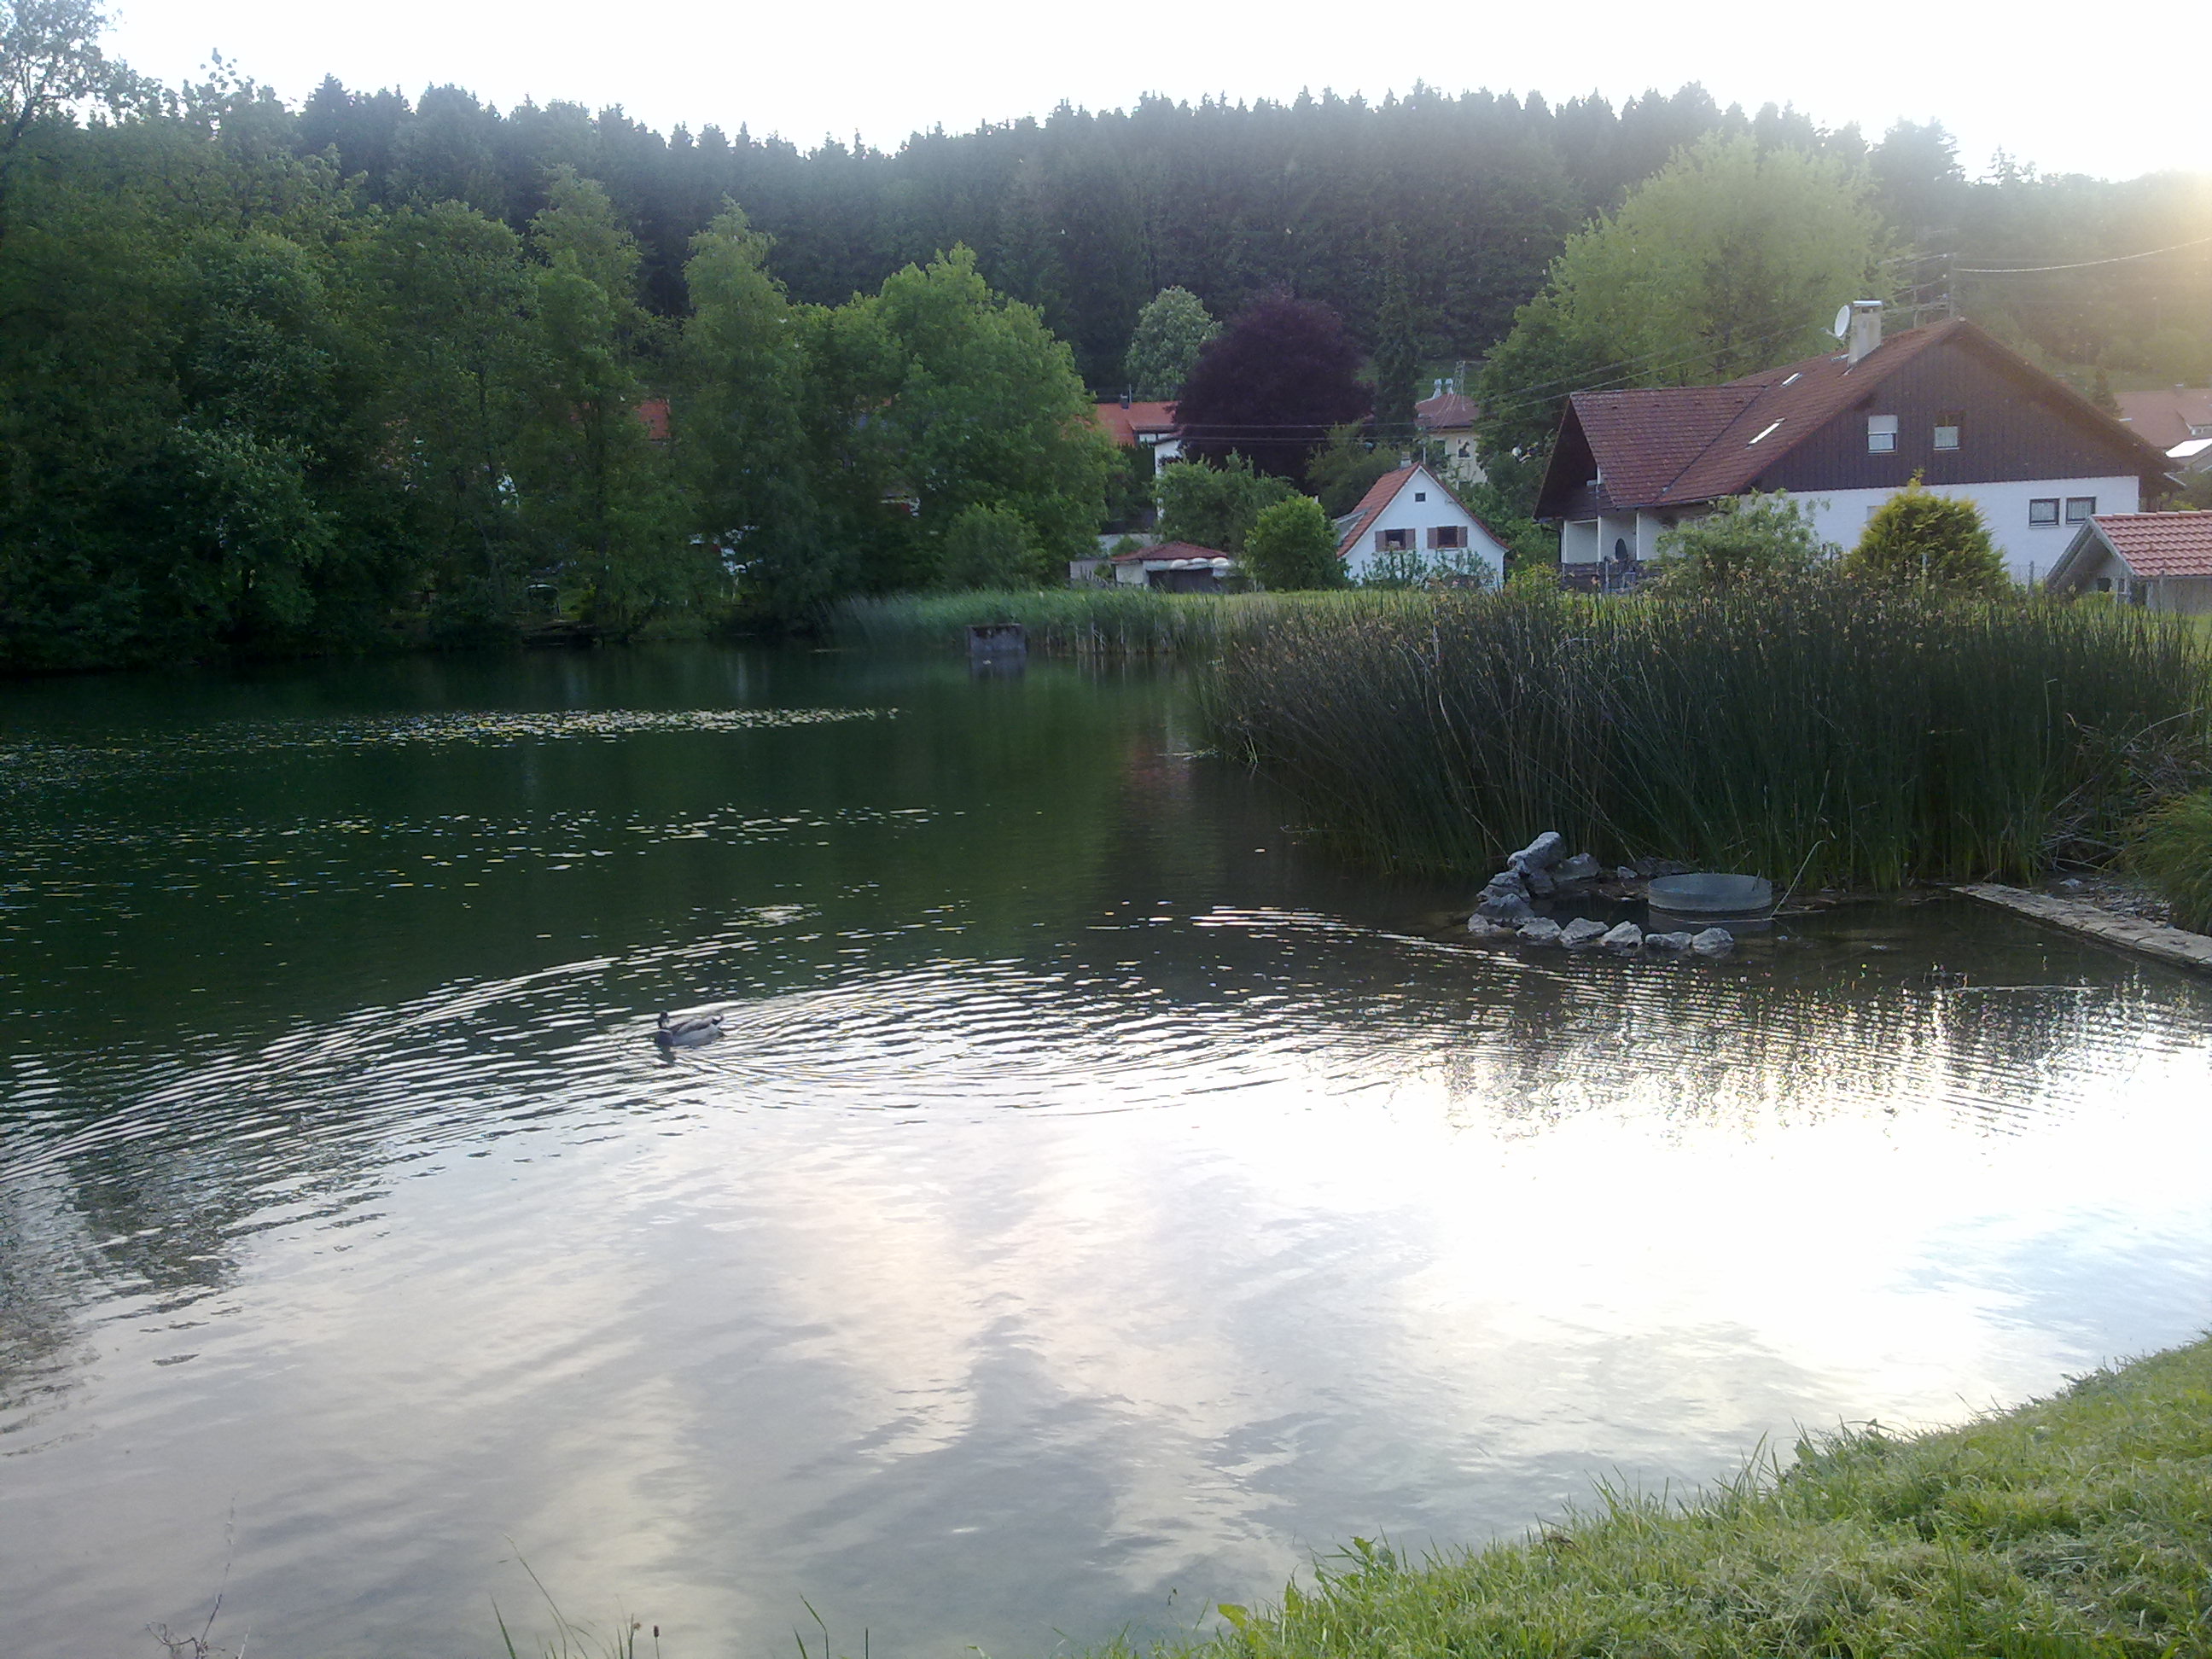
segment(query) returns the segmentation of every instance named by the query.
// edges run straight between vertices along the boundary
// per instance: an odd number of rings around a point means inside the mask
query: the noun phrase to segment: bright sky
[[[1896,118],[1940,119],[1961,140],[1961,161],[1977,173],[1998,147],[2044,169],[2116,176],[2208,165],[2195,130],[2202,56],[2134,28],[2099,26],[2076,11],[1973,0],[1890,13],[1738,0],[1445,6],[1389,15],[1314,0],[1109,8],[990,0],[936,7],[846,0],[832,7],[669,0],[623,6],[562,0],[393,0],[365,9],[275,0],[112,0],[114,49],[135,67],[171,82],[197,75],[212,50],[295,104],[329,71],[356,88],[458,82],[504,108],[526,98],[622,106],[652,125],[778,132],[807,148],[829,133],[892,149],[911,131],[1046,113],[1061,100],[1093,109],[1125,106],[1142,94],[1288,99],[1304,88],[1377,97],[1420,82],[1453,92],[1480,87],[1563,98],[1596,90],[1612,100],[1699,80],[1723,103],[1790,102],[1831,126],[1855,120],[1875,137]]]

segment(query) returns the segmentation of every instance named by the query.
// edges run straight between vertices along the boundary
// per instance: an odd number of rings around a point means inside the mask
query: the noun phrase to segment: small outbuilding
[[[1117,585],[1147,587],[1170,592],[1219,592],[1236,562],[1220,550],[1181,541],[1149,545],[1116,555],[1108,561]]]
[[[2212,615],[2212,511],[2106,514],[2091,517],[2081,527],[2045,580],[2053,593],[2100,593],[2153,611],[2185,615]]]

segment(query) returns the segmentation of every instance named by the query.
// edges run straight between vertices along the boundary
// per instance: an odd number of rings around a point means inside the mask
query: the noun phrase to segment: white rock
[[[1538,946],[1552,946],[1560,943],[1563,930],[1558,922],[1547,917],[1539,917],[1522,925],[1518,931],[1517,937],[1521,943]]]
[[[1549,872],[1555,883],[1585,882],[1594,880],[1601,874],[1601,867],[1595,857],[1588,854],[1579,854],[1564,860]]]
[[[1511,926],[1484,916],[1478,913],[1469,917],[1466,929],[1472,938],[1480,940],[1499,940],[1514,935],[1516,930]]]
[[[1529,890],[1527,883],[1521,872],[1510,869],[1501,871],[1491,877],[1486,884],[1484,890],[1486,895],[1509,893],[1526,896]]]
[[[1543,868],[1531,867],[1521,872],[1522,880],[1529,895],[1534,897],[1547,897],[1554,893],[1556,885],[1551,875]]]
[[[1686,930],[1671,932],[1646,933],[1644,942],[1645,949],[1655,951],[1677,954],[1687,951],[1691,947],[1693,935]]]
[[[1566,948],[1572,950],[1589,948],[1604,938],[1608,930],[1603,924],[1587,918],[1578,918],[1565,925],[1562,930],[1559,943]]]
[[[1694,953],[1702,957],[1717,957],[1727,955],[1733,950],[1735,942],[1733,935],[1724,928],[1716,927],[1708,928],[1693,935],[1689,941],[1689,948]]]
[[[1619,952],[1632,952],[1641,950],[1644,936],[1642,929],[1633,922],[1623,921],[1605,933],[1599,942],[1601,948]]]

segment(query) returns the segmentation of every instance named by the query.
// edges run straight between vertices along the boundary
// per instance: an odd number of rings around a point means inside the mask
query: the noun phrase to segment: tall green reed
[[[1911,880],[2027,877],[2046,862],[2063,808],[2078,816],[2096,751],[2154,728],[2201,752],[2211,731],[2212,654],[2202,633],[2132,611],[2040,604],[1942,601],[1822,580],[1757,592],[1622,601],[1527,592],[1432,597],[1416,610],[1289,612],[1255,634],[1227,638],[1202,693],[1218,739],[1287,783],[1322,831],[1347,848],[1391,866],[1474,872],[1544,827],[1613,857],[1656,856],[1827,884],[1894,886]]]
[[[1397,614],[1416,612],[1428,603],[1422,593],[1384,590],[1303,593],[1200,594],[1118,587],[983,591],[850,599],[836,607],[829,618],[836,637],[877,649],[963,649],[969,625],[1018,622],[1026,629],[1032,648],[1049,653],[1091,657],[1207,657],[1231,641],[1261,636],[1287,616]]]

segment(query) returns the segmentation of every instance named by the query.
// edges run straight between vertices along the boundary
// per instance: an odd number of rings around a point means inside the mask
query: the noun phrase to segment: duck
[[[688,1016],[674,1019],[664,1011],[653,1033],[653,1041],[664,1048],[700,1046],[718,1039],[722,1034],[723,1016],[720,1014]]]

